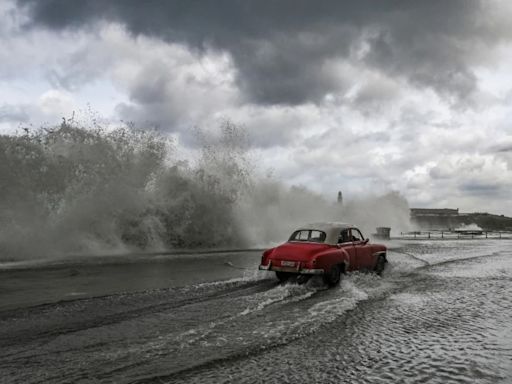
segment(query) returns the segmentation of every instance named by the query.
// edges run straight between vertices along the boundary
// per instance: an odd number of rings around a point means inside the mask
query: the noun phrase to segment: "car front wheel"
[[[380,276],[384,270],[386,265],[386,261],[385,257],[381,256],[380,255],[375,266],[374,271],[376,274]]]
[[[333,265],[330,270],[326,272],[323,276],[324,282],[329,286],[334,286],[338,284],[339,284],[341,276],[341,270],[340,266],[336,265]]]

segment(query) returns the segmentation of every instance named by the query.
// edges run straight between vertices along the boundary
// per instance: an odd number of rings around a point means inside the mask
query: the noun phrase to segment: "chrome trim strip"
[[[287,272],[301,274],[324,274],[324,270],[322,269],[310,269],[302,268],[304,269],[299,269],[292,267],[288,267],[272,266],[268,269],[267,266],[261,266],[261,264],[259,269],[266,270],[274,271]]]
[[[324,274],[324,270],[322,269],[303,269],[299,271],[299,273],[306,274]]]

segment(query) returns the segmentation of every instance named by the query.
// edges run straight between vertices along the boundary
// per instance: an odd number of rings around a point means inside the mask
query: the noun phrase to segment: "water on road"
[[[127,383],[288,383],[307,382],[332,383],[512,383],[512,242],[507,240],[467,241],[423,241],[392,244],[388,253],[389,264],[383,276],[355,273],[345,275],[339,287],[327,289],[318,278],[304,285],[278,284],[270,272],[255,272],[259,259],[258,253],[222,254],[214,256],[125,260],[114,263],[85,262],[74,266],[63,264],[2,270],[0,288],[0,379],[2,383],[75,383],[104,382]],[[16,294],[16,283],[24,285]]]

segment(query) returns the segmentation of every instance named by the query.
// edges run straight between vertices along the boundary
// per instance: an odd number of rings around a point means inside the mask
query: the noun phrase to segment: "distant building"
[[[410,209],[411,217],[420,216],[458,216],[459,214],[459,209],[454,209],[444,208],[440,209],[420,208],[412,208]]]
[[[450,229],[459,226],[461,222],[461,218],[459,214],[459,209],[454,209],[444,208],[440,209],[418,208],[410,208],[410,214],[411,222],[421,229]]]
[[[497,215],[479,212],[471,213],[460,213],[458,209],[451,209],[447,208],[439,209],[417,208],[410,208],[410,215],[411,223],[421,230],[449,230],[460,231],[461,226],[466,226],[475,225],[483,231],[512,231],[512,218],[501,215]]]
[[[390,238],[390,232],[391,228],[389,227],[377,227],[376,229],[376,233],[372,234],[372,236],[376,239],[389,240]]]

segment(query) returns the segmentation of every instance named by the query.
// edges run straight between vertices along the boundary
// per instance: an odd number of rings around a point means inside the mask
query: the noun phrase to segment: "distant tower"
[[[341,191],[338,192],[337,203],[340,205],[342,205],[343,201],[343,196]]]

